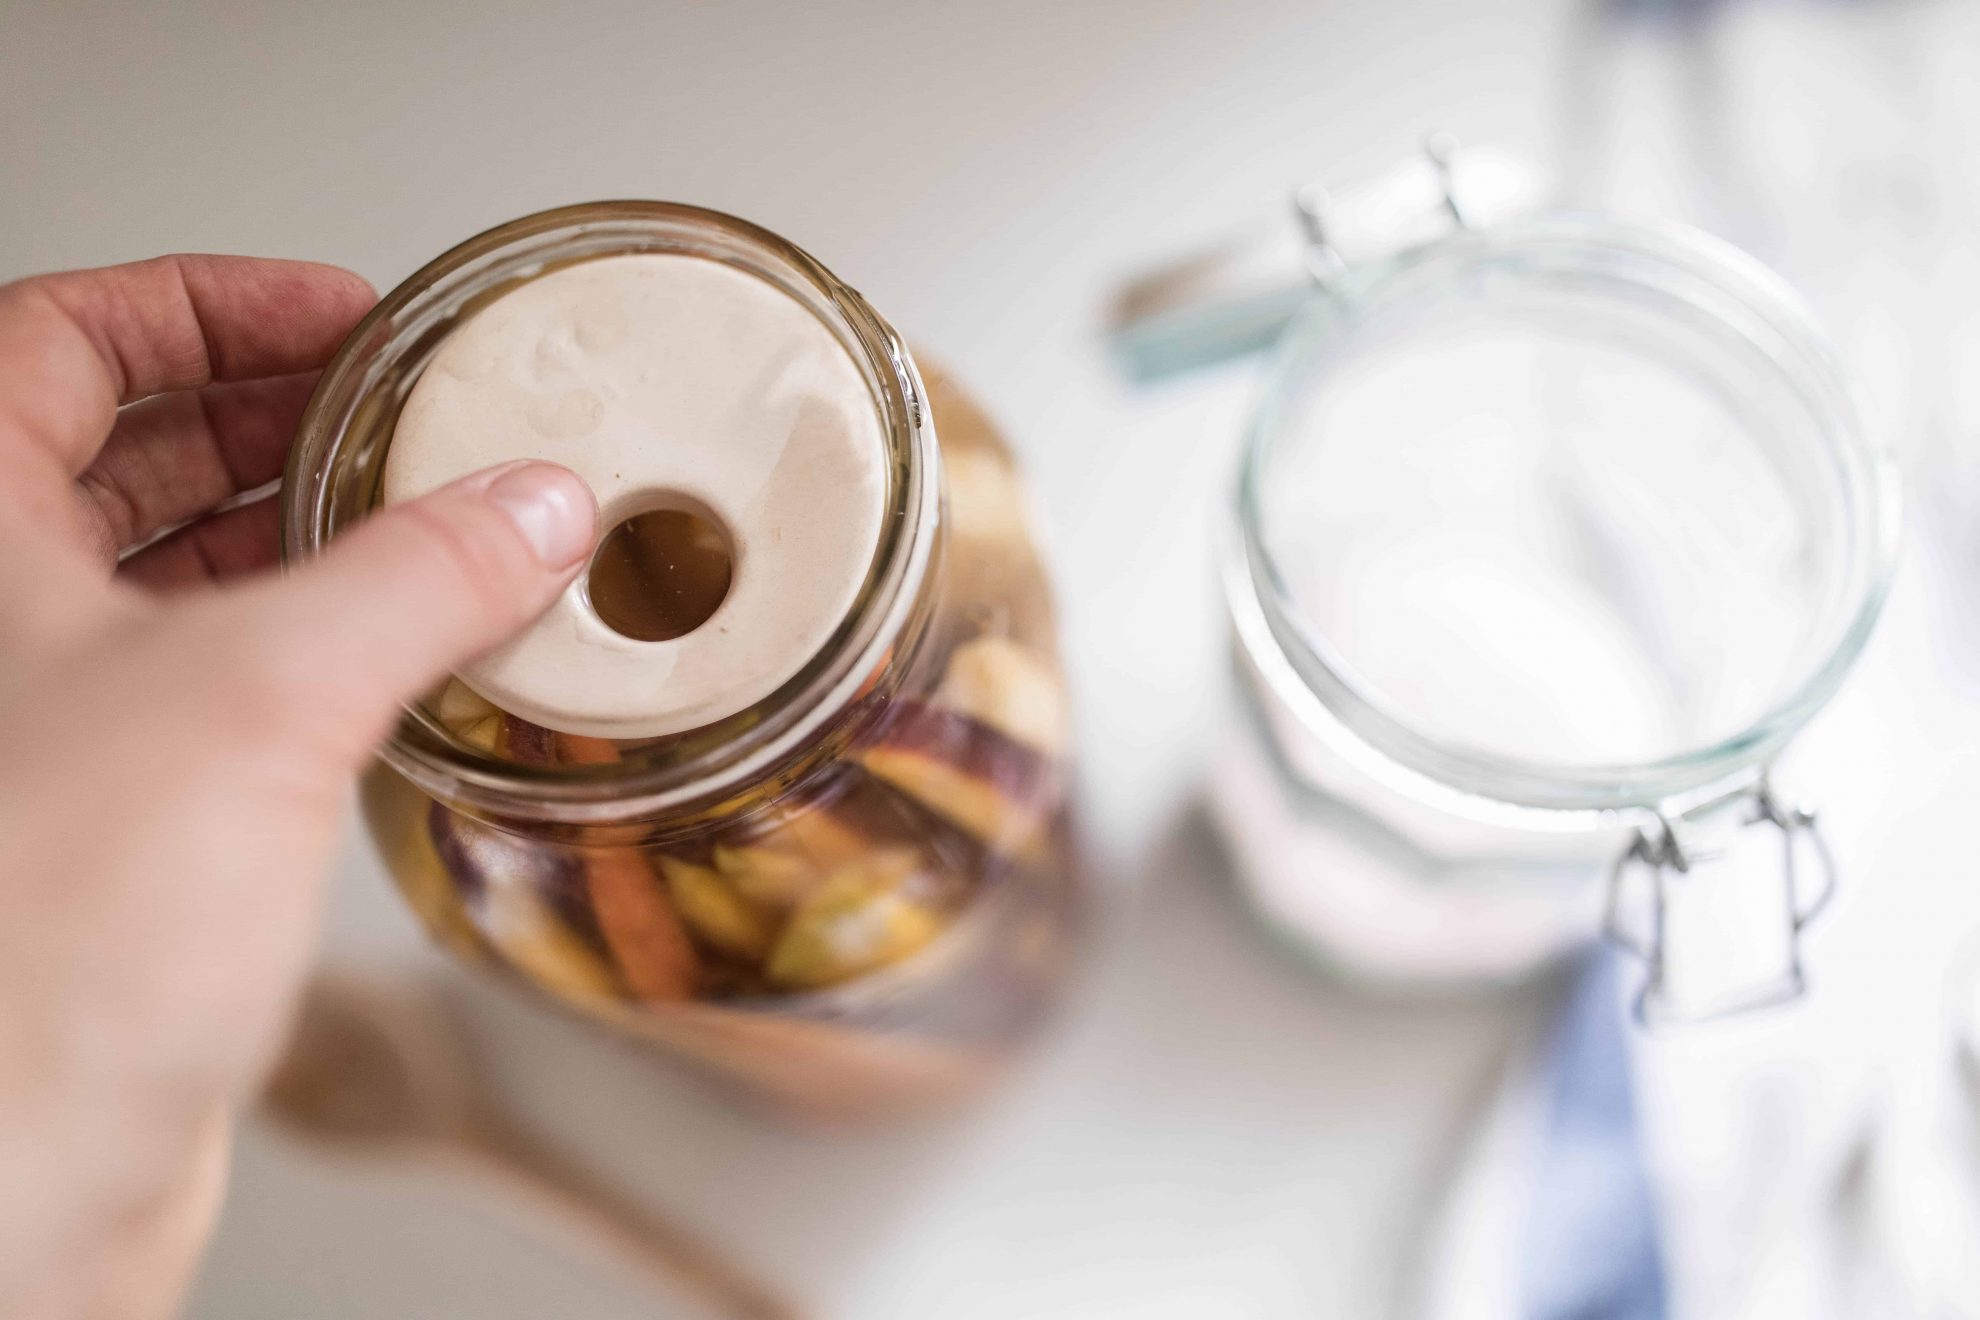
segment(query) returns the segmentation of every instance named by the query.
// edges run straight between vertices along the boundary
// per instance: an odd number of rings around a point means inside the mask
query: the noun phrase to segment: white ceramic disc
[[[642,253],[579,263],[532,280],[475,313],[452,333],[411,391],[387,456],[382,491],[387,504],[413,498],[478,469],[514,459],[545,459],[571,467],[590,484],[601,506],[601,531],[653,507],[687,507],[721,521],[734,550],[732,587],[712,617],[689,634],[669,641],[635,641],[608,628],[589,603],[583,575],[523,634],[459,672],[461,680],[507,711],[560,731],[612,738],[650,737],[698,727],[753,705],[794,675],[822,646],[850,608],[876,549],[885,492],[885,438],[875,405],[855,363],[824,324],[793,298],[754,276],[707,259]]]

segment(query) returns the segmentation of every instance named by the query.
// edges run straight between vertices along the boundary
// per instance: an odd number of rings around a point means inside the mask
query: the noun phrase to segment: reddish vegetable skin
[[[880,741],[859,753],[859,761],[871,774],[954,824],[989,849],[1027,858],[1041,849],[1057,791],[1057,766],[1048,758],[970,718],[926,703],[903,703]]]

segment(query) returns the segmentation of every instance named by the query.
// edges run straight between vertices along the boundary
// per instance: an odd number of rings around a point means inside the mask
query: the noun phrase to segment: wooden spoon
[[[456,1022],[434,996],[412,985],[386,985],[322,976],[309,986],[289,1046],[264,1092],[263,1109],[294,1133],[354,1152],[449,1165],[492,1180],[606,1243],[644,1271],[694,1295],[711,1313],[740,1320],[797,1320],[798,1312],[693,1234],[588,1176],[491,1107]]]

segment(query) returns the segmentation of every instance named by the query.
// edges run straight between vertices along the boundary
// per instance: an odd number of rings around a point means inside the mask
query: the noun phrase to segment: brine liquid
[[[729,591],[733,574],[733,551],[727,534],[714,519],[691,510],[668,508],[642,512],[619,523],[603,536],[586,580],[591,604],[605,624],[624,636],[641,641],[668,641],[694,632],[716,612]]]
[[[398,884],[437,940],[459,955],[500,968],[576,1011],[695,1057],[779,1101],[833,1117],[920,1106],[970,1088],[1040,1014],[1063,977],[1080,904],[1067,807],[1066,710],[1045,578],[1029,541],[1012,462],[976,413],[936,382],[931,389],[948,465],[950,513],[933,618],[889,697],[872,695],[852,743],[795,785],[766,781],[699,820],[670,823],[643,843],[609,831],[484,823],[430,799],[382,765],[365,783],[366,814]],[[608,537],[590,583],[601,614],[624,607],[625,631],[689,627],[714,612],[728,568],[726,539],[701,519],[665,510],[626,521]],[[488,756],[541,766],[603,766],[651,751],[653,740],[618,742],[557,732],[515,717],[454,679],[428,701],[429,714],[457,740]]]

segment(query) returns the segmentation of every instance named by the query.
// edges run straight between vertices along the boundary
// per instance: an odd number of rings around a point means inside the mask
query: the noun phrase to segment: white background
[[[507,1095],[549,1139],[708,1233],[811,1305],[847,1316],[1366,1315],[1382,1312],[1411,1268],[1406,1248],[1468,1109],[1538,1001],[1382,1005],[1329,985],[1249,925],[1191,805],[1204,752],[1219,731],[1226,678],[1207,539],[1251,383],[1244,367],[1146,391],[1125,384],[1104,351],[1104,302],[1124,272],[1279,209],[1290,186],[1323,169],[1382,165],[1437,127],[1571,157],[1586,16],[1556,0],[1187,3],[1183,0],[475,5],[419,0],[158,5],[0,2],[0,277],[190,249],[312,257],[351,265],[384,289],[455,240],[531,209],[607,196],[661,196],[739,212],[805,245],[972,385],[1004,423],[1032,473],[1059,582],[1080,705],[1089,812],[1103,881],[1118,898],[1090,976],[1057,1034],[1009,1087],[976,1112],[895,1132],[833,1137],[769,1127],[670,1068],[571,1030],[501,993],[463,985]],[[419,1169],[347,1165],[250,1127],[228,1212],[190,1313],[208,1320],[326,1317],[624,1317],[674,1313],[647,1285],[522,1211]],[[327,959],[434,968],[356,835],[338,872]]]

